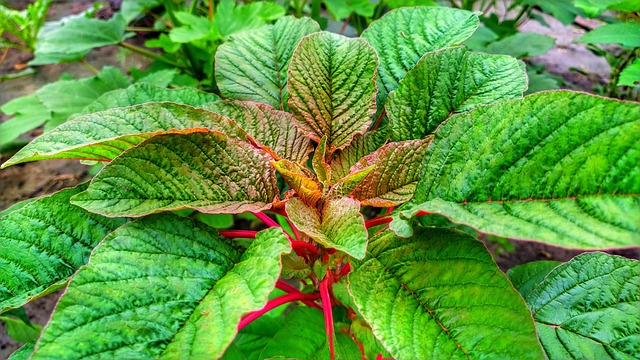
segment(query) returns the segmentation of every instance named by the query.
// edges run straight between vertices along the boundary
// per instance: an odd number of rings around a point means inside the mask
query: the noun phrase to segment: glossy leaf
[[[104,161],[109,161],[128,149],[137,145],[155,135],[172,131],[177,132],[188,129],[209,129],[223,132],[229,136],[243,140],[247,136],[234,121],[211,112],[184,105],[169,103],[148,103],[122,108],[118,108],[92,114],[80,116],[39,137],[23,148],[10,159],[1,166],[5,167],[27,161],[50,159],[78,159]]]
[[[269,162],[271,158],[265,153],[247,143],[232,139],[223,134],[215,132],[159,135],[128,151],[108,164],[93,180],[87,190],[72,199],[72,203],[93,212],[113,216],[141,216],[160,211],[188,208],[207,213],[240,213],[246,211],[260,211],[269,207],[278,194],[275,173]]]
[[[602,253],[587,253],[578,256],[552,270],[544,279],[525,299],[534,316],[540,339],[549,359],[582,359],[586,358],[599,359],[636,359],[640,357],[640,273],[640,262]]]
[[[287,159],[299,163],[306,163],[309,154],[312,150],[312,146],[309,140],[293,125],[294,121],[293,116],[287,112],[276,110],[267,105],[252,102],[232,101],[220,101],[203,106],[205,109],[235,120],[241,128],[247,132],[256,142],[275,157]]]
[[[266,346],[261,353],[259,359],[266,359],[271,358],[280,359],[319,359],[326,360],[330,359],[329,347],[326,337],[323,315],[321,311],[306,307],[301,307],[293,310],[287,315],[283,326]],[[357,359],[361,358],[360,352],[355,342],[347,335],[343,333],[337,332],[334,340],[335,346],[335,359]]]
[[[347,176],[350,172],[350,168],[358,162],[362,158],[372,153],[384,145],[388,138],[388,134],[384,129],[368,132],[362,135],[356,135],[350,145],[344,149],[337,152],[334,157],[331,163],[331,170],[332,182],[334,183]]]
[[[437,126],[453,114],[470,110],[481,106],[521,97],[527,86],[527,79],[523,66],[513,57],[470,52],[463,47],[456,47],[425,54],[413,69],[408,72],[395,91],[390,94],[386,106],[393,142],[412,139],[421,139],[434,132]]]
[[[362,215],[360,213],[360,203],[352,199],[348,197],[329,200],[324,206],[321,213],[316,209],[304,204],[299,198],[290,198],[286,205],[286,211],[294,225],[302,232],[326,247],[339,250],[361,260],[364,256],[367,244],[367,233]]]
[[[241,314],[257,309],[264,305],[280,271],[279,255],[289,250],[289,243],[279,230],[273,229],[261,233],[245,252],[234,243],[216,234],[207,225],[173,215],[158,215],[144,218],[124,226],[107,237],[95,250],[88,265],[82,268],[74,277],[39,341],[32,359],[83,359],[95,356],[117,358],[184,358],[187,353],[193,358],[215,358],[220,357],[236,333]]]
[[[367,40],[376,51],[380,59],[379,75],[377,79],[378,91],[378,106],[384,105],[388,94],[397,88],[398,84],[409,70],[414,67],[420,58],[426,53],[461,43],[473,34],[479,23],[478,17],[474,13],[450,8],[425,7],[421,8],[400,8],[389,12],[363,32],[362,37]]]
[[[295,48],[303,36],[320,31],[319,25],[309,18],[297,19],[291,16],[280,18],[274,25],[267,25],[259,29],[231,36],[229,40],[220,45],[216,53],[216,80],[221,92],[225,97],[242,100],[250,100],[264,103],[281,110],[286,110],[288,91],[286,87],[288,65]]]
[[[61,288],[77,269],[88,261],[89,256],[95,245],[109,233],[125,223],[125,219],[111,219],[87,212],[80,208],[69,204],[70,197],[87,188],[86,184],[74,188],[61,191],[53,195],[38,199],[0,218],[0,246],[2,253],[0,260],[0,314],[11,308],[17,308],[34,299]]]
[[[520,297],[493,261],[491,256],[481,243],[465,234],[451,230],[434,228],[421,230],[411,239],[400,238],[388,230],[371,239],[365,260],[356,264],[354,272],[349,275],[349,289],[360,311],[372,328],[375,335],[395,358],[404,359],[452,358],[519,359],[543,359],[544,355],[537,340],[531,315]]]
[[[420,179],[420,165],[431,139],[424,139],[390,143],[385,145],[378,150],[364,158],[351,168],[351,172],[373,166],[373,168],[355,188],[353,192],[353,197],[364,205],[383,207],[395,206],[410,200]]]
[[[350,39],[333,33],[324,32],[309,35],[300,42],[294,53],[289,66],[287,88],[290,94],[288,102],[290,109],[296,117],[296,124],[304,134],[319,143],[323,136],[328,136],[329,152],[346,147],[351,141],[354,135],[365,132],[370,124],[372,115],[375,111],[375,95],[376,91],[375,80],[378,61],[375,51],[362,38]]]
[[[398,221],[420,210],[440,213],[455,222],[474,227],[479,231],[504,237],[537,240],[560,246],[587,248],[599,248],[633,246],[639,244],[640,188],[640,145],[635,134],[640,131],[640,104],[616,101],[583,94],[560,91],[534,94],[521,100],[480,108],[468,113],[454,116],[439,128],[425,158],[422,177],[412,202],[419,205],[397,215]]]
[[[204,104],[215,101],[219,99],[215,94],[206,93],[192,88],[181,88],[173,90],[163,88],[146,83],[139,83],[124,89],[113,90],[102,95],[92,103],[83,109],[82,114],[88,114],[115,108],[135,105],[152,102],[170,102],[198,107]]]

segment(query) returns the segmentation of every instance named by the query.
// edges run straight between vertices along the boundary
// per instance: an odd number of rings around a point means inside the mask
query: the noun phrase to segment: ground
[[[551,28],[547,28],[534,21],[529,21],[522,26],[521,30],[541,33],[558,38],[556,45],[549,53],[534,59],[545,64],[549,71],[560,76],[579,89],[589,91],[594,83],[605,83],[610,70],[606,61],[593,55],[582,45],[572,43],[572,41],[583,34],[585,30],[572,26],[564,26],[552,18],[547,18]],[[56,160],[22,164],[0,170],[0,211],[19,201],[71,187],[87,180],[87,166],[80,164],[76,161],[62,161]],[[39,68],[36,74],[32,76],[0,83],[0,105],[16,97],[32,93],[44,84],[57,80],[62,73],[67,72],[77,77],[92,76],[91,71],[80,63],[47,66]],[[558,248],[536,242],[514,241],[515,251],[496,255],[496,261],[503,270],[530,261],[547,259],[566,261],[581,252],[575,250]],[[33,322],[43,324],[47,322],[61,291],[30,303],[25,307]],[[85,0],[57,1],[50,12],[50,18],[55,19],[85,10],[93,2]],[[107,47],[92,52],[86,60],[96,68],[108,65],[119,66],[116,56],[118,49],[114,47]],[[0,75],[10,73],[15,65],[29,60],[28,56],[12,50],[0,66]],[[19,346],[8,337],[3,326],[0,330],[0,359],[5,359]],[[617,253],[628,257],[640,259],[640,248],[618,251]],[[590,74],[589,77],[568,69],[572,67],[578,68]],[[0,158],[0,163],[6,161],[12,154],[2,154]],[[8,1],[9,6],[22,4],[24,1]],[[0,121],[7,119],[0,112]],[[491,249],[495,249],[495,244],[488,244]]]

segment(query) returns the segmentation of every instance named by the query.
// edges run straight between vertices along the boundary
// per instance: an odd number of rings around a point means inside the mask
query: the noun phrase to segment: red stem
[[[350,20],[350,16],[346,18],[341,27],[339,34],[342,35],[343,35]]]
[[[329,340],[330,355],[330,359],[333,360],[335,359],[335,353],[333,339],[334,332],[332,310],[332,306],[329,292],[329,288],[331,279],[329,269],[323,280],[321,280],[319,286],[320,296],[322,300],[325,324],[326,333]]]
[[[295,225],[287,218],[287,221],[294,234],[296,240],[300,240],[301,239],[301,235],[299,231]]]
[[[219,234],[225,237],[230,238],[255,238],[257,231],[245,230],[218,230]]]
[[[272,219],[267,215],[261,212],[257,212],[259,213],[253,213],[256,217],[262,221],[269,227],[280,227],[279,224]]]
[[[313,255],[317,255],[318,253],[317,249],[313,246],[313,244],[303,241],[299,241],[291,240],[291,244],[293,249],[299,256],[303,256],[303,257],[308,253]]]
[[[287,283],[279,279],[276,283],[276,288],[277,288],[288,293],[301,293],[298,289]],[[313,308],[322,309],[320,306],[313,301],[307,300],[302,300],[303,303],[308,306]]]
[[[351,268],[350,263],[346,263],[340,270],[340,271],[338,275],[340,277],[347,275],[350,272]]]
[[[377,129],[379,126],[382,120],[386,114],[386,108],[383,108],[380,112],[371,129],[372,131]]]
[[[389,223],[392,221],[392,217],[382,216],[378,216],[380,217],[373,218],[369,220],[365,221],[365,227],[368,229],[372,227],[373,227],[384,224]]]
[[[310,301],[316,300],[322,296],[318,293],[312,294],[305,294],[298,292],[296,293],[289,293],[271,300],[261,309],[250,313],[241,319],[240,323],[238,325],[238,332],[247,325],[267,312],[277,307],[286,303],[295,301],[312,300]]]

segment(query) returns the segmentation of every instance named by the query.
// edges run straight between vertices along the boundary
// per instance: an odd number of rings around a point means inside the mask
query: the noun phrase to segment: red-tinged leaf
[[[327,152],[327,139],[328,139],[325,135],[320,142],[315,150],[312,160],[312,165],[315,172],[319,180],[326,186],[330,186],[331,173],[331,169],[329,165],[326,160],[328,155]]]
[[[323,195],[322,191],[323,187],[319,182],[315,180],[313,174],[305,168],[297,164],[287,160],[281,160],[276,162],[272,162],[272,164],[285,180],[297,194],[304,203],[312,207],[316,205]]]
[[[271,157],[261,150],[217,132],[159,135],[128,151],[108,164],[94,179],[86,191],[73,197],[72,203],[91,211],[109,216],[140,216],[162,211],[189,208],[208,213],[238,213],[246,211],[260,211],[269,207],[278,194],[274,169],[270,164]]]
[[[384,129],[373,131],[371,131],[361,135],[356,135],[351,143],[344,149],[337,152],[336,153],[331,163],[331,167],[332,183],[336,183],[341,179],[349,175],[351,167],[364,157],[372,153],[385,144],[388,138],[388,132]]]

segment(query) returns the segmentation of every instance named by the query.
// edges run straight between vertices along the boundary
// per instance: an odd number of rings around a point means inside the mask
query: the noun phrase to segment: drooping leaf
[[[237,326],[243,313],[258,309],[265,304],[280,271],[280,255],[290,249],[288,241],[279,230],[271,229],[261,233],[245,252],[236,244],[216,234],[207,225],[173,215],[157,215],[143,218],[122,227],[107,237],[95,250],[89,263],[76,274],[57,306],[55,313],[41,336],[32,359],[84,359],[94,356],[135,359],[148,358],[218,358],[237,333]]]
[[[215,101],[219,99],[216,95],[204,92],[191,88],[181,88],[173,90],[163,88],[146,83],[139,83],[123,89],[114,90],[104,94],[82,110],[82,114],[88,114],[115,108],[135,105],[152,102],[170,102],[198,107],[204,104]]]
[[[184,105],[169,103],[148,103],[80,116],[39,137],[23,148],[10,159],[2,165],[2,168],[22,162],[49,159],[77,159],[109,161],[128,149],[157,134],[168,132],[178,132],[189,129],[203,128],[223,132],[232,138],[245,139],[245,132],[236,123],[227,118],[211,112]]]
[[[470,52],[463,47],[456,47],[425,54],[414,68],[410,70],[399,84],[397,89],[389,95],[386,107],[391,131],[391,140],[396,141],[424,138],[435,130],[438,125],[454,113],[468,111],[480,106],[521,97],[527,86],[526,73],[517,60],[511,57]]]
[[[640,105],[601,98],[579,93],[561,91],[533,94],[521,100],[480,108],[465,114],[456,115],[440,127],[424,161],[423,173],[412,202],[418,205],[397,215],[398,223],[404,222],[399,218],[410,216],[419,210],[443,214],[453,221],[473,227],[479,231],[504,237],[537,240],[560,246],[587,248],[600,248],[634,246],[640,242],[640,225],[637,220],[640,216],[640,145],[635,134],[640,133]]]
[[[288,105],[296,117],[296,125],[309,137],[319,143],[323,136],[328,136],[329,152],[346,147],[351,141],[354,135],[365,132],[370,124],[372,115],[375,111],[375,95],[376,91],[375,80],[378,60],[374,50],[362,38],[350,39],[333,33],[323,32],[306,36],[300,43],[293,54],[289,67],[287,88],[290,94]]]
[[[316,359],[329,360],[330,356],[328,342],[326,338],[325,326],[322,312],[308,307],[299,307],[287,314],[283,327],[278,331],[270,342],[266,346],[260,354],[260,359],[274,358],[279,359]],[[343,333],[337,332],[334,339],[336,359],[357,359],[361,358],[361,354],[355,342],[347,335]]]
[[[384,145],[388,138],[388,133],[383,129],[373,131],[360,135],[356,135],[350,145],[344,149],[337,152],[331,163],[331,170],[332,182],[335,183],[347,176],[350,172],[350,168],[358,162],[362,158],[372,153]]]
[[[309,18],[297,19],[291,16],[280,18],[274,25],[267,25],[259,29],[234,35],[220,46],[216,52],[215,69],[216,80],[222,94],[226,97],[242,100],[250,100],[264,103],[281,110],[287,110],[288,91],[286,87],[288,65],[295,48],[303,36],[320,31],[319,25]]]
[[[577,42],[595,44],[620,44],[625,47],[631,48],[640,47],[640,23],[634,22],[621,23],[607,24],[594,29],[575,41]]]
[[[127,23],[125,19],[120,13],[116,13],[112,18],[106,21],[99,19],[94,19],[81,16],[68,20],[55,29],[41,33],[36,43],[35,54],[35,59],[30,62],[30,65],[41,65],[72,61],[76,61],[84,57],[92,49],[104,46],[117,44],[125,39],[125,30]]]
[[[636,359],[640,357],[640,272],[640,262],[602,253],[587,253],[578,256],[554,269],[531,292],[525,299],[533,314],[542,345],[551,360],[572,358],[577,359],[589,358],[598,359]]]
[[[518,58],[533,56],[538,56],[544,54],[552,48],[553,48],[556,39],[546,35],[536,33],[524,32],[518,32],[515,34],[494,42],[491,42],[483,51],[494,54],[503,54],[512,56]]]
[[[173,134],[159,135],[128,151],[111,162],[95,177],[86,191],[75,196],[71,202],[90,211],[111,216],[140,216],[161,211],[188,208],[207,213],[240,213],[246,211],[260,211],[269,207],[278,194],[275,173],[269,162],[271,157],[247,143],[230,138],[219,132],[196,132],[188,134]]]
[[[17,308],[34,299],[61,288],[79,267],[86,263],[94,246],[109,233],[124,223],[125,219],[111,219],[87,212],[80,208],[69,204],[70,197],[87,188],[85,184],[72,189],[63,190],[53,195],[35,200],[20,208],[11,212],[0,218],[0,246],[2,253],[0,260],[0,314],[11,308]]]
[[[360,311],[372,328],[375,335],[395,358],[406,359],[450,358],[541,359],[545,358],[536,337],[532,318],[523,301],[493,261],[491,256],[481,243],[467,235],[452,230],[434,228],[421,230],[411,239],[400,238],[388,230],[371,239],[365,260],[356,264],[354,272],[349,275],[349,289]]]
[[[420,165],[431,139],[424,139],[390,143],[386,144],[378,150],[364,158],[351,168],[351,172],[373,166],[373,170],[356,186],[353,192],[353,197],[364,205],[387,207],[398,205],[411,199],[420,178],[421,170]]]
[[[380,107],[385,103],[387,95],[396,88],[407,72],[412,68],[425,53],[459,44],[472,35],[479,23],[478,17],[474,13],[450,8],[426,7],[422,8],[400,8],[389,12],[379,20],[371,24],[369,28],[363,32],[362,37],[367,40],[376,51],[380,59],[379,75],[377,79],[378,95],[378,103]]]
[[[22,320],[14,317],[4,316],[0,316],[0,321],[4,321],[7,333],[10,337],[16,341],[21,343],[25,343],[33,341],[37,339],[42,329],[42,326],[38,324],[26,323]]]
[[[206,109],[232,119],[265,149],[275,157],[287,159],[299,163],[306,163],[309,154],[313,149],[310,142],[293,124],[294,120],[292,115],[283,111],[276,110],[267,105],[252,102],[234,101],[227,100],[217,102],[202,106]]]
[[[525,300],[540,282],[541,283],[548,274],[556,267],[561,264],[561,262],[555,261],[536,261],[520,265],[510,269],[507,274],[511,282]]]
[[[359,211],[360,203],[350,198],[345,197],[338,199],[331,199],[324,206],[321,214],[316,209],[305,204],[299,198],[290,198],[286,205],[286,210],[291,220],[299,230],[326,247],[337,249],[361,260],[364,256],[367,244],[367,233],[362,216]]]

